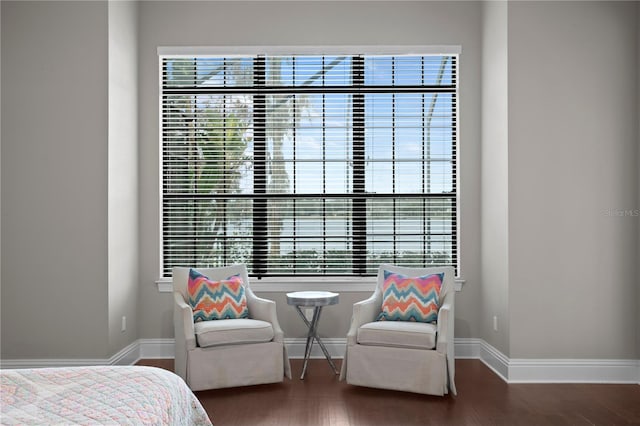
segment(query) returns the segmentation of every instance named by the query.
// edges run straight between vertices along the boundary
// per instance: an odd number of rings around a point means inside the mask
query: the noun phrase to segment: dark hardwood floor
[[[359,426],[376,425],[534,425],[640,425],[640,385],[562,384],[506,384],[479,360],[456,360],[456,382],[459,396],[438,397],[351,386],[338,381],[325,360],[311,360],[305,380],[299,380],[302,364],[302,360],[291,360],[294,379],[276,384],[195,392],[216,426],[262,425],[320,426],[355,425]],[[158,367],[173,370],[173,359],[161,360],[141,360],[138,364]]]

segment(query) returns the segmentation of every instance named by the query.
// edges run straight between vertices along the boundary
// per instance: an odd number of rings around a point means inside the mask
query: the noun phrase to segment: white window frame
[[[350,53],[368,55],[420,55],[439,54],[460,55],[463,49],[458,45],[410,45],[364,46],[352,45],[330,46],[290,46],[161,46],[157,48],[158,59],[161,63],[163,56],[180,57],[188,57],[206,55],[231,57],[261,54],[268,55],[326,55]],[[329,291],[358,292],[370,292],[376,288],[376,276],[358,277],[320,277],[267,277],[252,280],[252,290],[260,292],[282,292],[295,291],[305,288],[317,287]],[[158,230],[160,239],[158,258],[158,279],[156,283],[159,292],[173,292],[173,284],[171,278],[162,278],[162,175],[159,174],[159,189],[160,196],[159,211],[160,221]],[[456,291],[460,291],[466,282],[462,272],[462,263],[460,221],[461,204],[460,189],[456,194],[458,231],[456,235],[458,251],[457,256],[458,273],[455,282]],[[159,143],[162,147],[162,105],[159,104],[158,110]],[[158,65],[158,91],[162,94],[162,70]],[[459,181],[460,169],[459,164],[460,150],[458,147],[458,165],[455,178]],[[460,69],[458,69],[458,97],[460,88]],[[162,155],[159,155],[159,170],[162,170]],[[457,140],[459,145],[460,137],[460,126],[458,126]],[[460,121],[460,112],[458,108],[457,115]]]

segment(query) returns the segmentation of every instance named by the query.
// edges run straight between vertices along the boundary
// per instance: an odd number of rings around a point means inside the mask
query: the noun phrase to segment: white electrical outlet
[[[493,318],[493,330],[497,332],[498,330],[498,318],[499,317],[495,316]]]
[[[126,316],[122,316],[121,327],[121,332],[125,332],[126,330]]]

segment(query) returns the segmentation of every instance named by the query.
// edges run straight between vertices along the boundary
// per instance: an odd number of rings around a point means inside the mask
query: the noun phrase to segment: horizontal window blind
[[[316,56],[253,56],[239,57],[161,56],[162,78],[161,104],[162,116],[162,276],[170,276],[172,266],[210,267],[245,262],[253,276],[374,275],[380,263],[387,262],[410,266],[457,265],[457,183],[456,179],[457,107],[457,55],[395,56],[357,55]]]

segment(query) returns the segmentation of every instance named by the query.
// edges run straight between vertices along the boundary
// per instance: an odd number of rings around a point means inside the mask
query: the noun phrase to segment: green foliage
[[[249,110],[250,106],[242,97],[203,95],[181,95],[170,97],[166,102],[168,106],[165,116],[166,126],[171,128],[170,144],[172,148],[165,157],[166,164],[172,172],[165,181],[165,191],[172,194],[203,195],[234,193],[239,192],[242,177],[248,170],[247,146],[251,139],[249,133],[251,122]],[[211,236],[224,236],[230,228],[238,228],[242,234],[242,216],[227,213],[230,201],[223,199],[195,199],[191,202],[185,202],[181,208],[172,208],[166,213],[175,245],[167,247],[169,252],[180,252],[179,241],[193,241],[197,248],[192,250],[192,259],[186,263],[207,266],[217,266],[228,263],[228,256],[244,261],[248,260],[244,247],[248,241],[232,242],[225,239],[212,239]],[[198,67],[195,60],[179,60],[170,67],[173,84],[179,86],[197,86],[209,78],[224,71],[224,67],[212,68],[208,75],[198,75],[193,71]],[[236,72],[243,73],[236,67]]]

